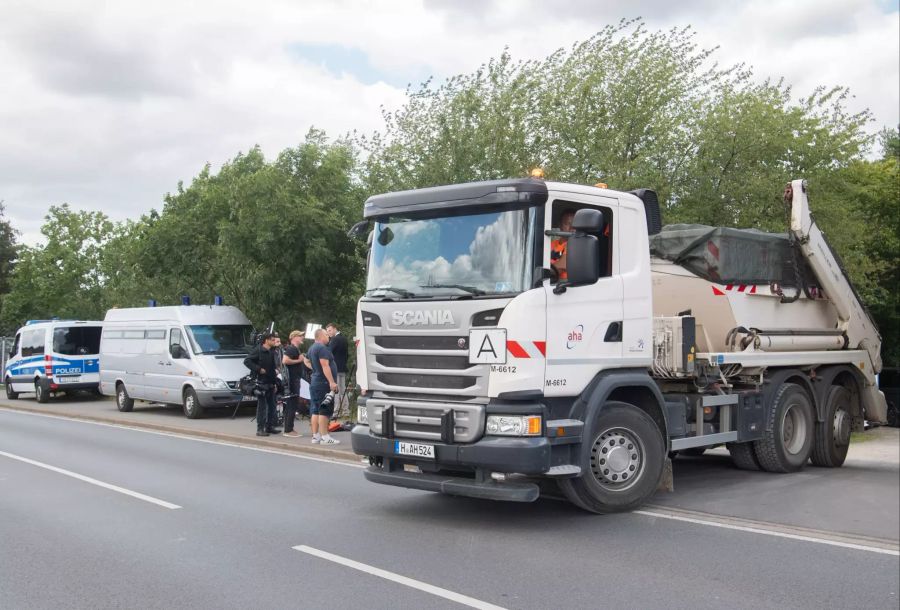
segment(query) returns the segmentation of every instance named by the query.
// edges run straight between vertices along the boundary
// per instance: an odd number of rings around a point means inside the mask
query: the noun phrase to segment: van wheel
[[[191,419],[196,419],[202,417],[203,409],[200,404],[195,391],[189,387],[184,391],[182,404],[185,416]]]
[[[768,414],[769,421],[761,439],[754,442],[754,449],[760,465],[765,471],[783,473],[799,471],[808,460],[812,449],[814,432],[814,421],[812,404],[808,395],[798,384],[784,383],[776,394]]]
[[[35,380],[35,392],[37,403],[45,403],[49,402],[50,394],[49,381],[45,378],[42,378]]]
[[[824,467],[840,467],[845,461],[849,447],[852,422],[852,394],[843,386],[831,386],[825,402],[824,422],[815,422],[815,436],[814,445],[811,455],[811,460],[814,465]]]
[[[608,402],[596,419],[589,451],[582,466],[583,476],[576,478],[559,480],[559,487],[570,501],[584,510],[596,513],[606,513],[630,510],[637,507],[656,491],[662,474],[666,455],[665,444],[658,428],[648,414],[635,406],[624,402]]]
[[[116,386],[116,399],[117,407],[120,412],[130,412],[133,410],[134,400],[130,398],[123,383],[119,382]]]
[[[6,377],[5,383],[6,397],[11,400],[19,399],[18,398],[20,394],[12,389],[12,383],[9,377]]]

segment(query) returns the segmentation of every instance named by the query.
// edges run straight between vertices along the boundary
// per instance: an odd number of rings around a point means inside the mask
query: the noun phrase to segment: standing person
[[[257,397],[257,436],[266,436],[279,433],[282,431],[275,427],[277,419],[275,400],[275,392],[277,380],[277,364],[275,356],[275,350],[277,343],[281,341],[275,333],[267,332],[262,335],[261,344],[255,347],[244,361],[244,365],[255,374],[260,393]]]
[[[300,437],[301,433],[294,431],[294,421],[300,405],[300,392],[304,359],[300,351],[304,338],[304,333],[299,330],[293,330],[289,336],[289,343],[284,349],[282,361],[286,368],[288,380],[287,390],[288,394],[284,408],[284,436],[293,438]]]
[[[327,325],[326,329],[330,338],[329,347],[334,357],[337,368],[337,376],[336,380],[338,387],[339,397],[340,403],[337,409],[339,413],[343,405],[343,400],[346,392],[348,349],[348,343],[346,337],[342,335],[336,324],[332,322]]]
[[[310,387],[310,400],[311,426],[313,433],[312,443],[317,444],[335,445],[341,442],[331,437],[328,432],[329,420],[334,410],[334,400],[328,405],[321,404],[327,394],[337,390],[336,378],[337,374],[337,369],[332,352],[328,349],[329,336],[326,330],[320,328],[315,331],[315,342],[307,354],[308,358],[311,362],[313,372]]]

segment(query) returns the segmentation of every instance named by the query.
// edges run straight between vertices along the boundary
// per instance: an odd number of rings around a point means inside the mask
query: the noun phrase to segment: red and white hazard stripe
[[[517,341],[507,340],[507,352],[514,358],[526,359],[530,358],[541,359],[545,357],[546,345],[546,341]]]
[[[749,285],[743,284],[739,285],[733,284],[727,284],[724,289],[725,292],[721,289],[714,285],[711,286],[714,295],[723,296],[729,291],[734,291],[747,294],[756,294],[756,285]]]

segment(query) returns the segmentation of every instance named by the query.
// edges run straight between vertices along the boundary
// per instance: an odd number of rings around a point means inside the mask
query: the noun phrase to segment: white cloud
[[[888,13],[877,0],[752,0],[737,6],[713,1],[616,0],[599,5],[591,0],[484,2],[362,0],[314,3],[265,0],[254,2],[69,2],[7,1],[0,19],[0,63],[3,69],[4,94],[0,97],[0,199],[26,242],[37,241],[41,219],[51,204],[67,201],[77,208],[102,209],[115,219],[137,216],[162,203],[162,196],[181,180],[189,181],[207,161],[216,166],[258,142],[269,157],[299,141],[311,125],[322,128],[334,137],[355,129],[365,132],[381,127],[380,107],[397,108],[404,100],[401,84],[432,73],[439,78],[470,71],[508,46],[516,58],[538,58],[626,18],[643,15],[650,29],[693,25],[701,46],[721,46],[715,57],[721,64],[748,63],[760,78],[785,76],[799,98],[819,85],[848,85],[855,95],[851,109],[872,108],[879,127],[900,121],[900,22],[896,6]],[[327,45],[356,51],[367,65],[334,67],[318,58],[304,58],[291,50],[297,45]],[[392,85],[362,72],[370,68]]]

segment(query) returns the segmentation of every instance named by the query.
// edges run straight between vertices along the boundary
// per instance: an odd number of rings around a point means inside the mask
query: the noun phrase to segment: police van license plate
[[[395,441],[395,454],[400,455],[411,456],[426,459],[435,459],[434,446],[425,444],[411,443],[399,441]]]
[[[65,375],[63,376],[57,376],[57,382],[60,384],[72,383],[76,383],[81,381],[81,375]]]

